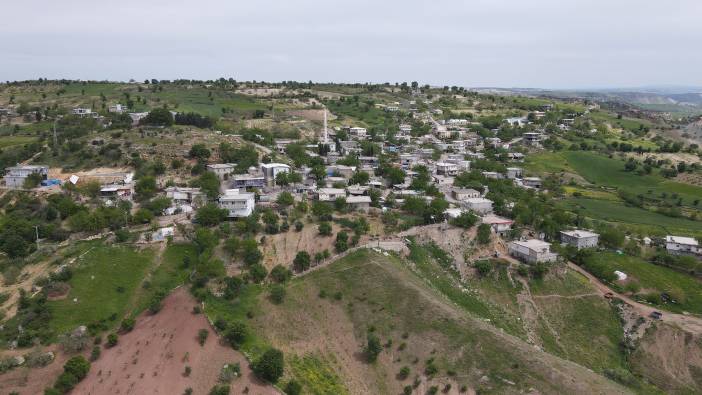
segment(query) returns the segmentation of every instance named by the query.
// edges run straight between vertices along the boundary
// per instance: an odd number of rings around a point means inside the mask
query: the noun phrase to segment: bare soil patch
[[[252,373],[244,356],[222,343],[203,314],[193,314],[192,309],[196,302],[185,288],[179,288],[164,300],[162,311],[155,315],[145,314],[139,317],[133,331],[120,336],[118,345],[113,348],[104,350],[101,357],[93,365],[87,378],[79,384],[73,393],[80,394],[180,394],[188,387],[192,388],[194,394],[205,394],[218,382],[220,370],[224,364],[238,362],[241,366],[242,377],[236,379],[231,383],[232,394],[244,393],[247,387],[249,394],[278,394],[276,389],[257,380]],[[210,334],[204,346],[200,346],[197,339],[200,329],[207,329]],[[186,365],[191,368],[191,373],[188,377],[184,373]]]

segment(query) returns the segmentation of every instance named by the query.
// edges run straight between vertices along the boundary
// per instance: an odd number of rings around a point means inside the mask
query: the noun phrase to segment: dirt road
[[[629,297],[616,292],[606,285],[593,275],[572,262],[568,262],[568,267],[576,271],[586,277],[595,287],[602,296],[607,293],[611,293],[616,297],[620,299],[632,307],[638,313],[644,317],[648,317],[653,311],[661,311],[654,307],[635,301]],[[702,334],[702,319],[692,316],[662,311],[661,321],[677,325],[682,329],[697,334]]]

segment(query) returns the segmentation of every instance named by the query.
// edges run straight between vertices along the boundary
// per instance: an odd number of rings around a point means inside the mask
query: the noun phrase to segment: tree
[[[392,186],[404,183],[405,173],[402,169],[395,167],[389,167],[385,172],[385,177],[389,182]]]
[[[245,339],[247,334],[247,329],[245,324],[237,321],[230,324],[224,333],[224,337],[227,341],[234,349],[238,349]]]
[[[208,171],[203,173],[199,178],[192,183],[192,186],[199,187],[210,199],[214,199],[219,196],[220,188],[220,181],[216,174]]]
[[[219,242],[219,240],[216,235],[207,228],[200,227],[196,229],[194,239],[193,237],[193,242],[197,250],[199,255],[205,254],[209,255],[210,252],[216,247]]]
[[[284,283],[292,277],[292,274],[290,270],[281,265],[274,266],[269,275],[273,281],[280,283]]]
[[[372,333],[368,333],[367,338],[367,343],[364,349],[364,354],[366,355],[367,361],[371,363],[376,361],[378,356],[382,350],[382,346],[380,340],[377,336]]]
[[[368,173],[364,171],[356,171],[349,180],[349,184],[352,185],[357,184],[362,185],[366,185],[369,181],[370,177]]]
[[[154,218],[154,214],[149,210],[142,208],[141,208],[134,214],[133,219],[137,224],[145,224],[150,223],[153,219]]]
[[[287,176],[287,172],[279,172],[275,177],[275,184],[279,186],[286,186],[290,183]]]
[[[486,224],[482,224],[478,226],[477,235],[477,239],[478,243],[484,245],[489,243],[490,241],[491,233],[491,229],[490,225]]]
[[[170,126],[174,123],[174,118],[170,111],[164,108],[158,108],[148,112],[150,113],[139,122],[143,125],[166,126]]]
[[[253,265],[258,263],[262,260],[263,256],[261,252],[258,247],[258,244],[255,239],[247,239],[242,242],[242,252],[243,260],[246,265]]]
[[[332,227],[330,223],[325,221],[326,222],[321,222],[318,226],[318,231],[320,235],[325,236],[331,236],[332,232]]]
[[[257,377],[272,383],[276,383],[283,374],[284,370],[284,357],[283,352],[274,348],[271,348],[262,354],[260,358],[253,363],[252,368]]]
[[[284,191],[279,194],[276,200],[276,203],[284,207],[286,207],[290,206],[295,203],[294,202],[294,198],[292,194],[290,192]],[[285,174],[284,172],[282,173],[278,173],[279,175],[281,174]]]
[[[611,248],[618,248],[622,246],[624,242],[625,238],[624,233],[613,227],[609,227],[603,231],[600,235],[600,240],[604,246]]]
[[[206,160],[210,157],[211,153],[209,149],[207,148],[205,144],[194,144],[189,151],[189,157],[192,158],[200,160]]]
[[[335,247],[336,251],[340,253],[346,251],[348,248],[348,235],[347,233],[342,231],[342,232],[337,233],[337,237],[335,243]]]
[[[197,210],[196,215],[196,222],[201,225],[206,227],[218,225],[220,223],[225,219],[228,213],[226,209],[220,209],[217,205],[212,203],[208,203]]]
[[[156,179],[151,176],[142,176],[137,182],[135,186],[135,191],[140,200],[147,200],[151,198],[156,194],[157,188]]]
[[[471,213],[463,212],[457,217],[451,220],[451,224],[463,228],[468,229],[474,226],[478,222],[478,217]]]
[[[266,277],[268,273],[264,266],[259,263],[254,263],[256,264],[251,265],[249,269],[249,275],[251,276],[251,280],[255,283],[259,283],[263,281]]]
[[[293,262],[293,267],[299,272],[305,271],[305,270],[309,269],[310,265],[311,258],[308,252],[304,251],[299,251],[296,255]]]
[[[488,274],[492,271],[492,264],[487,260],[479,260],[474,263],[474,265],[478,272],[481,276],[484,276]]]

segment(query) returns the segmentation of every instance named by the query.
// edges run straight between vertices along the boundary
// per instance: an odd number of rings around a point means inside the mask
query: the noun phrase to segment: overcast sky
[[[2,3],[0,65],[0,80],[52,78],[127,80],[232,77],[238,80],[368,82],[417,81],[434,85],[567,88],[628,87],[651,85],[702,85],[702,0],[514,0],[415,1],[263,0],[248,1],[224,0],[120,0],[107,2],[91,0],[6,0]]]

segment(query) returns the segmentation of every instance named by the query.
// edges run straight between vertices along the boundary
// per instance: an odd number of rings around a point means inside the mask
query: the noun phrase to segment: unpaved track
[[[600,295],[611,293],[616,297],[620,299],[629,305],[639,314],[644,317],[648,317],[652,312],[660,310],[652,306],[646,305],[636,301],[625,295],[620,294],[601,282],[598,278],[579,266],[571,262],[568,262],[568,267],[576,271],[586,277],[595,287],[598,290]],[[702,319],[694,316],[673,313],[665,311],[662,311],[661,321],[677,325],[682,329],[695,334],[702,334]]]

